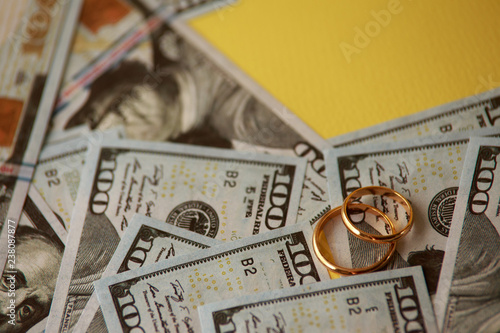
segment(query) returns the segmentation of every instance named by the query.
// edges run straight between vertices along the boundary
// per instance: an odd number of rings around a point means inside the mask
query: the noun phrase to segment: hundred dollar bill
[[[355,147],[332,149],[327,152],[327,170],[332,207],[339,206],[352,191],[365,186],[382,186],[394,189],[410,201],[412,205],[414,226],[409,234],[398,242],[394,259],[389,263],[388,268],[397,268],[422,265],[428,288],[431,295],[435,293],[453,214],[459,182],[469,138],[467,133],[417,140],[404,143],[392,143]],[[341,266],[358,267],[365,267],[381,258],[388,249],[386,245],[375,244],[360,240],[347,231],[340,219],[335,223],[331,223],[324,229],[335,259]],[[364,196],[362,201],[379,209],[388,214],[396,224],[397,229],[406,225],[408,216],[403,208],[392,200],[375,196]],[[385,222],[369,214],[360,213],[351,215],[358,228],[369,233],[387,234]],[[493,128],[479,133],[499,135],[499,130]]]
[[[71,20],[77,15],[80,8],[80,0],[70,4],[62,5],[55,1],[25,0],[23,1],[8,1],[3,4],[0,16],[0,68],[5,68],[0,75],[0,148],[0,174],[15,177],[19,175],[29,176],[36,161],[57,89],[61,76],[74,24]],[[3,224],[4,216],[0,221]]]
[[[5,263],[7,253],[8,229],[4,227],[8,220],[19,220],[28,191],[33,171],[38,155],[62,74],[73,31],[75,19],[79,13],[81,1],[66,2],[35,0],[9,1],[3,1],[0,13],[0,75],[0,248],[0,268]]]
[[[64,19],[67,14],[77,15],[81,2],[77,1],[71,4],[64,5],[56,1],[28,0],[15,1],[9,0],[2,7],[0,15],[0,68],[4,69],[0,75],[0,114],[2,121],[0,125],[0,164],[2,173],[11,174],[10,168],[24,164],[32,165],[36,162],[42,139],[61,76],[65,58],[69,45],[69,39],[73,30],[74,22],[69,22]],[[58,61],[63,63],[54,63]]]
[[[64,267],[69,268],[61,273],[56,291],[57,301],[53,305],[48,325],[48,331],[65,331],[76,322],[92,291],[92,282],[100,277],[107,265],[132,217],[136,213],[163,220],[169,223],[209,237],[228,241],[282,227],[296,222],[296,213],[301,194],[306,164],[304,159],[289,157],[280,157],[212,148],[203,148],[185,145],[127,140],[110,140],[99,146],[90,145],[73,215],[69,238],[74,241],[64,254]]]
[[[51,144],[44,147],[40,154],[39,161],[35,169],[32,182],[49,206],[54,212],[67,230],[69,229],[71,217],[81,177],[81,173],[85,162],[85,158],[88,144],[97,144],[103,142],[103,140],[124,137],[124,132],[123,128],[118,127],[113,129],[105,131],[96,131],[90,132],[80,137],[55,144]]]
[[[313,332],[438,332],[431,303],[421,269],[416,267],[360,275],[352,277],[332,280],[304,286],[265,292],[234,298],[220,302],[207,304],[198,309],[203,332],[292,332],[296,331]]]
[[[301,223],[260,235],[217,246],[204,251],[183,256],[99,280],[95,284],[96,290],[107,326],[116,330],[146,332],[159,331],[200,332],[202,324],[199,319],[197,308],[207,303],[263,291],[278,289],[318,282],[330,279],[327,270],[317,260],[312,252],[312,229],[309,223]]]
[[[399,141],[442,134],[447,134],[470,131],[485,128],[500,126],[500,88],[498,88],[487,92],[462,99],[411,115],[386,122],[374,126],[331,138],[329,141],[334,147],[342,147],[360,144]]]
[[[109,276],[152,264],[162,260],[166,260],[173,257],[209,248],[209,247],[222,244],[222,242],[211,238],[194,233],[188,231],[168,224],[163,221],[156,220],[140,215],[135,215],[120,242],[103,275],[103,277]],[[75,332],[107,332],[106,325],[95,293],[93,293],[82,314],[75,328]]]
[[[2,276],[2,286],[0,290],[0,314],[2,318],[0,325],[0,332],[40,332],[44,330],[52,299],[67,236],[66,231],[51,210],[45,203],[35,188],[31,185],[19,219],[8,219],[6,225],[8,236],[8,241],[5,250],[7,258]]]
[[[473,138],[469,145],[462,174],[445,257],[434,304],[438,323],[443,332],[500,332],[500,180],[500,157],[500,139]]]
[[[244,151],[263,152],[278,155],[307,157],[308,165],[304,196],[299,211],[299,220],[315,222],[328,208],[324,160],[321,151],[330,146],[280,103],[198,35],[183,20],[175,19],[159,25],[148,34],[146,39],[123,45],[128,50],[122,59],[90,82],[78,85],[75,91],[78,95],[56,111],[53,117],[54,130],[65,130],[84,124],[93,129],[104,129],[123,124],[128,138],[156,141],[168,141],[227,148]],[[162,17],[164,12],[158,11],[157,15]]]

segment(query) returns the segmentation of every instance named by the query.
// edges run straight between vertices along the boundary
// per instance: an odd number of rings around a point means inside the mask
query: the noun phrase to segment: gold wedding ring
[[[413,225],[413,211],[411,205],[407,199],[406,199],[400,194],[392,189],[378,186],[366,186],[358,189],[349,194],[341,207],[341,214],[344,224],[353,235],[365,241],[377,243],[384,243],[395,242],[407,234],[411,229]],[[393,226],[394,225],[390,224],[393,231],[393,233],[389,235],[379,235],[367,233],[357,228],[350,218],[348,212],[348,210],[356,207],[354,202],[365,195],[378,195],[392,199],[404,207],[408,216],[408,223],[403,229],[396,233]],[[389,219],[385,218],[386,222]]]
[[[315,228],[313,234],[313,249],[320,262],[333,272],[343,275],[353,275],[375,271],[387,264],[392,257],[395,251],[396,245],[396,241],[386,241],[390,246],[388,251],[384,256],[384,257],[375,263],[369,266],[361,268],[347,268],[336,265],[325,257],[325,256],[321,251],[319,244],[319,237],[325,226],[332,218],[341,214],[341,207],[340,206],[331,210],[322,217]],[[351,203],[349,207],[363,209],[366,211],[370,211],[376,215],[381,216],[389,225],[394,235],[395,229],[392,221],[382,212],[376,208],[362,203]],[[367,241],[374,243],[371,239]]]

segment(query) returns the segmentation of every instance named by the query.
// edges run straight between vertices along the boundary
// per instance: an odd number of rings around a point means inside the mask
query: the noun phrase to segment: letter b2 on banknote
[[[210,304],[200,307],[199,312],[204,332],[330,332],[334,331],[353,332],[436,332],[437,330],[431,304],[421,269],[415,267],[327,281],[315,284],[245,296]]]
[[[312,230],[308,223],[302,223],[205,250],[158,263],[99,280],[95,284],[97,293],[106,321],[106,326],[126,331],[149,332],[157,331],[200,332],[202,324],[199,319],[197,307],[207,303],[263,291],[284,288],[329,280],[328,272],[313,255],[311,246]]]

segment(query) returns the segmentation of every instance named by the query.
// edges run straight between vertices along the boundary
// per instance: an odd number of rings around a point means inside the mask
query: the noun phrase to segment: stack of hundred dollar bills
[[[186,24],[188,18],[234,4],[226,0],[15,0],[7,0],[0,5],[0,259],[4,268],[0,290],[0,332],[464,332],[500,332],[500,128],[500,89],[488,92],[325,141]],[[313,228],[320,218],[358,188],[372,185],[393,188],[412,202],[414,227],[397,245],[395,255],[383,271],[347,277],[333,275],[317,260],[312,245]],[[351,235],[338,218],[325,226],[323,243],[336,263],[345,267],[363,268],[382,258],[389,245],[367,243]],[[398,204],[387,198],[373,196],[362,201],[386,212],[396,225],[404,225],[408,218]],[[354,222],[368,233],[386,233],[384,223],[369,215]]]

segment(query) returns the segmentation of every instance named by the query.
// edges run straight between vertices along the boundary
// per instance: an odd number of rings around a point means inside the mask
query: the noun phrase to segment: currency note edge
[[[432,308],[432,304],[428,295],[423,272],[420,266],[411,267],[346,277],[324,281],[306,285],[268,291],[247,295],[203,305],[199,308],[200,321],[206,323],[208,322],[211,328],[213,323],[212,312],[222,309],[226,309],[237,306],[242,307],[251,306],[260,303],[270,303],[283,301],[290,298],[299,297],[303,297],[308,295],[321,294],[337,289],[350,287],[358,289],[373,284],[399,279],[405,277],[411,277],[415,283],[416,290],[423,292],[423,295],[418,294],[418,297],[425,322],[430,332],[437,332],[437,328]]]
[[[425,149],[433,147],[450,145],[456,143],[468,142],[472,136],[500,136],[500,128],[488,128],[490,129],[478,130],[462,133],[456,133],[452,135],[443,135],[414,139],[406,140],[402,142],[378,143],[369,144],[352,147],[330,148],[324,150],[325,159],[327,167],[326,169],[328,182],[328,189],[332,206],[337,206],[342,203],[331,201],[336,197],[333,192],[339,190],[338,178],[335,173],[338,169],[337,159],[341,156],[366,155],[370,156],[377,155],[383,155],[392,154],[396,151],[407,151]]]
[[[100,146],[93,145],[89,145],[85,160],[85,164],[82,170],[82,175],[75,204],[71,218],[72,223],[68,235],[68,240],[77,240],[78,244],[74,246],[66,246],[61,263],[58,279],[54,293],[53,300],[66,299],[71,280],[71,274],[67,274],[68,266],[72,272],[73,265],[75,261],[78,250],[78,246],[83,229],[88,203],[86,199],[90,194],[92,189],[92,185],[90,181],[83,181],[87,176],[94,177],[94,171],[97,167],[99,156]],[[58,332],[62,319],[64,307],[66,302],[62,302],[52,301],[46,328],[46,332]],[[85,213],[79,215],[75,213],[80,211]]]
[[[113,128],[102,131],[89,131],[80,136],[69,139],[65,141],[60,141],[53,143],[48,143],[42,150],[40,154],[38,164],[42,164],[70,155],[71,155],[86,151],[89,143],[95,143],[96,137],[98,142],[103,142],[104,139],[118,139],[125,136],[123,126],[118,126]]]
[[[347,146],[361,143],[372,138],[392,132],[397,132],[404,129],[431,121],[449,115],[464,112],[473,105],[479,105],[487,103],[491,99],[500,96],[500,87],[489,91],[444,104],[428,109],[409,115],[371,126],[355,131],[333,137],[327,140],[332,146],[337,147]]]

